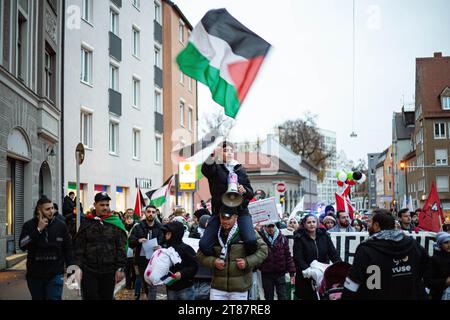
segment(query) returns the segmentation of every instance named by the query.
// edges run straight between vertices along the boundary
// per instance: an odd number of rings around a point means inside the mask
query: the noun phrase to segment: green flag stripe
[[[177,56],[176,60],[182,72],[194,79],[203,83],[209,87],[214,101],[225,107],[225,115],[235,118],[240,106],[240,102],[239,102],[236,88],[220,77],[220,70],[211,66],[209,60],[203,56],[195,46],[189,41],[187,47]]]
[[[150,204],[155,206],[156,207],[160,207],[165,203],[166,199],[166,197],[164,196],[157,198],[151,200]]]

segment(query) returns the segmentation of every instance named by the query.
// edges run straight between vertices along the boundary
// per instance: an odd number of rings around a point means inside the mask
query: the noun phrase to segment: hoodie
[[[167,290],[179,291],[193,286],[193,279],[198,269],[198,265],[195,251],[189,245],[185,244],[182,240],[185,230],[183,224],[179,222],[171,222],[161,227],[164,234],[169,231],[172,233],[171,239],[168,241],[164,241],[163,246],[167,248],[173,247],[180,257],[182,262],[174,265],[168,270],[173,273],[180,272],[181,274],[181,278],[169,286],[167,286]]]
[[[400,230],[384,230],[371,236],[365,241],[358,246],[350,273],[345,281],[343,299],[374,300],[416,300],[425,298],[424,286],[422,280],[428,260],[428,256],[424,248],[416,241],[411,237],[407,236]]]

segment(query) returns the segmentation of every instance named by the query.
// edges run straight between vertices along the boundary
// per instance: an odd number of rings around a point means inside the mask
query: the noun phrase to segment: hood
[[[167,242],[172,245],[181,243],[185,231],[184,226],[182,223],[178,222],[174,221],[176,222],[171,222],[161,227],[161,230],[165,233],[169,230],[172,234],[172,238]]]
[[[400,230],[383,230],[369,237],[363,244],[372,248],[382,253],[391,257],[401,258],[405,256],[413,248],[415,244],[415,240],[411,237],[407,236]]]
[[[203,215],[199,220],[199,227],[203,228],[204,230],[206,227],[206,225],[210,217],[210,215]]]

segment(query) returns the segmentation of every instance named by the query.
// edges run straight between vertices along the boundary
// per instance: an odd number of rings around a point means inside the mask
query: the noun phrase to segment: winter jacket
[[[228,179],[229,171],[224,164],[218,164],[212,160],[210,156],[203,164],[201,170],[202,174],[208,179],[210,193],[212,197],[211,202],[212,210],[212,214],[218,214],[219,210],[222,205],[222,195],[225,194],[228,189]],[[238,164],[233,168],[238,178],[238,184],[241,184],[246,189],[246,193],[243,196],[244,199],[242,203],[238,208],[238,214],[244,214],[249,213],[248,208],[249,201],[254,197],[254,193],[245,169],[241,164]]]
[[[426,287],[430,289],[430,295],[433,300],[441,300],[444,291],[447,287],[446,282],[447,278],[450,277],[450,253],[439,250],[435,250],[433,256],[429,260],[427,268],[425,272],[424,279]]]
[[[170,286],[166,286],[168,290],[179,291],[193,286],[193,279],[198,269],[198,263],[196,259],[196,254],[192,247],[184,243],[182,240],[185,230],[183,224],[179,222],[171,222],[163,227],[163,229],[167,229],[171,231],[172,235],[170,241],[163,241],[163,247],[173,247],[180,257],[182,262],[170,267],[169,271],[173,273],[180,272],[181,278]]]
[[[63,214],[65,217],[73,213],[76,206],[75,201],[73,201],[68,195],[64,197],[63,202]]]
[[[213,269],[213,277],[211,287],[218,290],[229,292],[244,292],[249,290],[252,286],[253,282],[252,273],[253,269],[258,267],[266,258],[268,253],[268,249],[266,244],[259,235],[257,232],[256,235],[258,248],[254,254],[246,256],[246,252],[244,247],[243,242],[240,238],[239,234],[231,241],[227,256],[225,259],[225,266],[224,270],[219,270],[215,268],[215,261],[220,255],[222,249],[217,238],[214,248],[215,256],[205,256],[200,249],[197,253],[198,261],[204,266]],[[246,261],[246,267],[243,271],[237,267],[236,262],[238,258],[244,258]]]
[[[24,251],[28,251],[27,262],[27,277],[34,278],[49,279],[64,273],[64,266],[74,265],[74,255],[71,237],[65,224],[58,219],[53,218],[42,232],[38,232],[38,219],[34,218],[24,223],[20,237],[20,248]]]
[[[127,235],[125,231],[115,225],[101,220],[94,212],[91,216],[87,216],[82,222],[79,230],[75,237],[75,264],[92,272],[105,274],[108,273],[115,273],[120,268],[125,268],[127,260],[126,251]]]
[[[384,230],[366,239],[357,247],[352,267],[345,283],[345,289],[342,297],[346,299],[371,300],[411,300],[424,299],[425,295],[423,282],[422,280],[428,260],[428,256],[424,248],[413,238],[405,235],[402,230]],[[373,281],[367,281],[370,276]],[[375,275],[378,271],[379,276]]]
[[[161,229],[162,226],[155,218],[153,226],[150,227],[145,220],[142,221],[133,228],[129,237],[129,247],[134,250],[134,254],[135,264],[140,267],[144,269],[146,268],[149,260],[144,256],[140,256],[142,245],[138,240],[142,238],[148,239],[152,239],[156,238],[159,245],[163,242],[163,233]]]
[[[268,247],[268,256],[261,265],[259,269],[262,273],[266,273],[280,276],[289,273],[293,276],[295,272],[295,265],[289,247],[289,242],[287,238],[280,232],[274,242],[272,246],[269,240],[263,232],[260,232],[260,235]]]
[[[314,294],[313,294],[310,280],[303,277],[302,271],[308,269],[312,261],[316,260],[319,262],[329,264],[330,261],[334,263],[342,260],[341,259],[333,243],[329,234],[325,230],[319,229],[316,230],[316,239],[314,240],[311,238],[305,229],[299,229],[294,234],[294,244],[293,248],[294,256],[294,260],[296,268],[296,297],[303,299],[314,299]]]
[[[337,222],[336,225],[332,228],[327,231],[329,232],[341,232],[341,227]],[[354,228],[350,225],[347,227],[346,227],[344,232],[355,232]],[[324,228],[325,230],[325,227]]]

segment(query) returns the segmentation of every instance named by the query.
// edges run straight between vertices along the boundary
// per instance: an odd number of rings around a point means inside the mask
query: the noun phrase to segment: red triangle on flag
[[[140,188],[138,188],[137,191],[136,199],[135,203],[134,212],[138,217],[141,217],[141,213],[143,205],[144,205],[142,200],[143,198],[143,197],[141,193]]]
[[[228,65],[228,70],[236,88],[238,95],[238,99],[241,104],[250,88],[257,74],[264,59],[264,56],[258,56],[249,60],[241,61],[234,63]]]

